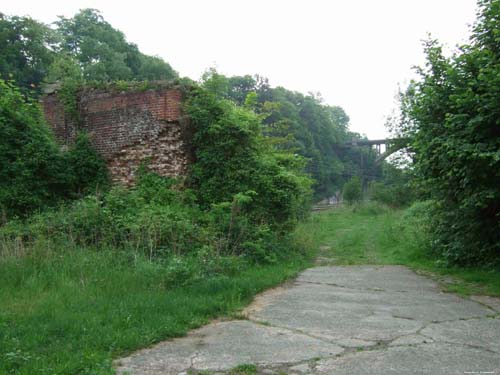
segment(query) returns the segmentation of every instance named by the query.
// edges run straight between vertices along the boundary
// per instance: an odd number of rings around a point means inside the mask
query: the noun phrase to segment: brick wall
[[[134,184],[136,170],[142,162],[148,160],[149,168],[162,176],[181,176],[186,174],[187,168],[192,160],[192,152],[190,146],[190,133],[186,122],[182,116],[182,92],[174,87],[140,92],[128,92],[115,93],[102,90],[87,90],[81,94],[79,105],[81,121],[78,126],[64,113],[64,109],[56,94],[50,94],[43,97],[42,104],[47,121],[53,128],[58,141],[64,146],[71,145],[79,129],[87,131],[90,135],[95,148],[106,159],[113,180],[128,185]]]

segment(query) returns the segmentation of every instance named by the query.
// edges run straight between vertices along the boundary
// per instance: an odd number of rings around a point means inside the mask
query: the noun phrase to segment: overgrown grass
[[[297,253],[282,262],[273,265],[253,266],[241,262],[214,275],[191,280],[183,285],[171,285],[169,264],[149,260],[146,256],[131,255],[125,252],[82,249],[47,257],[28,256],[0,260],[0,374],[112,374],[112,359],[167,338],[184,335],[188,330],[206,323],[211,319],[235,313],[249,302],[256,293],[273,286],[292,276],[309,264],[311,258]]]
[[[435,277],[442,282],[446,290],[464,294],[481,294],[500,295],[500,270],[483,268],[468,268],[452,267],[434,256],[428,249],[428,239],[425,233],[426,219],[414,214],[415,208],[403,210],[395,210],[376,204],[369,203],[352,207],[344,207],[315,214],[298,228],[299,232],[308,233],[313,241],[312,245],[317,248],[322,247],[322,255],[327,258],[332,258],[332,263],[342,265],[375,264],[389,264],[406,265],[417,271],[425,273]]]
[[[24,220],[13,220],[0,227],[0,374],[112,374],[112,359],[164,339],[181,335],[213,318],[235,314],[258,292],[275,285],[292,276],[311,263],[310,246],[300,237],[295,238],[281,225],[254,220],[246,210],[251,198],[237,193],[232,201],[213,204],[203,211],[194,200],[192,191],[179,186],[179,182],[144,172],[135,187],[127,190],[116,187],[102,195],[95,195],[35,214]]]
[[[134,251],[129,247],[94,247],[75,244],[72,239],[65,248],[63,241],[38,240],[27,251],[12,246],[12,252],[0,255],[0,374],[89,374],[106,375],[113,374],[112,360],[164,339],[185,335],[188,330],[204,324],[216,317],[235,316],[258,292],[283,282],[311,264],[315,249],[323,246],[322,255],[332,259],[333,264],[403,264],[418,270],[458,281],[446,283],[448,289],[462,293],[482,293],[500,295],[500,273],[489,270],[448,268],[424,250],[427,239],[419,233],[425,226],[406,211],[396,211],[374,204],[317,213],[298,227],[293,237],[282,243],[272,264],[260,264],[245,256],[226,255],[200,249],[196,252],[155,257],[144,251]]]

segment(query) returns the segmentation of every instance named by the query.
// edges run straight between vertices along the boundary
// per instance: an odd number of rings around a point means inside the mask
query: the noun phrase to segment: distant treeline
[[[0,78],[14,81],[19,87],[32,93],[39,93],[42,82],[58,80],[72,76],[80,76],[86,80],[104,81],[121,80],[169,80],[179,76],[170,65],[160,58],[141,53],[136,45],[126,41],[124,34],[107,23],[96,9],[84,9],[71,18],[62,17],[51,27],[27,17],[0,15]]]
[[[288,90],[282,87],[271,88],[266,78],[251,75],[227,77],[218,73],[213,69],[206,72],[202,80],[205,87],[221,98],[229,99],[242,106],[249,106],[256,112],[262,115],[266,134],[275,140],[277,147],[288,149],[308,159],[306,170],[315,180],[314,189],[316,199],[330,196],[341,190],[344,183],[354,176],[360,176],[366,186],[370,180],[383,178],[382,166],[375,164],[376,154],[374,150],[367,148],[352,148],[343,146],[349,141],[363,138],[362,135],[349,131],[349,117],[341,107],[324,104],[321,98],[312,94],[306,95]]]

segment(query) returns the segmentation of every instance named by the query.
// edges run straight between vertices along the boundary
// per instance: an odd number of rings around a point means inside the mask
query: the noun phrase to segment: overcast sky
[[[394,99],[400,85],[404,87],[413,76],[411,66],[424,64],[421,42],[429,33],[452,49],[456,45],[466,41],[475,18],[476,0],[251,0],[165,0],[161,1],[69,0],[44,1],[36,0],[3,0],[0,11],[10,15],[28,15],[47,24],[56,21],[59,14],[69,18],[82,8],[98,8],[106,20],[126,35],[128,41],[137,44],[142,52],[162,57],[183,76],[198,79],[207,68],[215,67],[225,75],[259,74],[268,78],[273,86],[281,86],[304,93],[320,92],[326,103],[343,107],[351,119],[351,129],[374,138],[385,137],[384,119],[395,106]]]

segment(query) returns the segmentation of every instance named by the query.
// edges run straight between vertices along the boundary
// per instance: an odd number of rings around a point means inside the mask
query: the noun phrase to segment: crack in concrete
[[[460,346],[472,348],[477,350],[486,352],[494,354],[500,354],[499,352],[489,349],[483,346],[464,343],[463,342],[449,341],[437,339],[435,339],[429,336],[422,333],[420,333],[421,336],[432,339],[436,343],[440,344],[438,343],[453,345],[460,345]],[[419,344],[417,345],[421,345],[423,344]]]
[[[346,289],[361,291],[378,292],[388,292],[388,291],[383,289],[377,288],[358,288],[350,287],[334,283],[317,282],[300,280],[296,281],[295,285],[308,284],[319,285],[335,287]],[[395,292],[402,293],[406,293],[409,291],[394,291]]]
[[[263,327],[279,329],[292,334],[305,336],[323,343],[336,346],[338,349],[319,351],[320,355],[310,358],[294,361],[292,357],[290,362],[281,362],[273,361],[255,362],[259,371],[269,370],[273,373],[295,373],[299,372],[311,374],[318,373],[318,362],[324,360],[331,360],[336,361],[350,354],[356,360],[358,353],[379,351],[384,354],[392,348],[409,347],[417,347],[434,344],[439,345],[453,345],[464,348],[468,348],[491,354],[498,355],[498,351],[490,349],[484,346],[459,342],[449,341],[447,336],[443,339],[435,338],[422,332],[432,325],[484,319],[496,319],[500,317],[500,311],[485,303],[476,300],[461,298],[475,303],[487,309],[487,315],[440,320],[424,320],[410,316],[391,314],[392,305],[380,311],[371,310],[369,316],[379,314],[396,319],[402,319],[416,322],[415,327],[409,326],[411,330],[387,339],[375,339],[370,341],[353,337],[338,337],[334,331],[326,331],[332,333],[332,338],[327,337],[308,332],[307,328],[301,329],[268,322],[260,319],[254,315],[258,310],[252,312],[250,308],[248,315],[233,321],[245,320]],[[409,290],[388,290],[380,288],[363,287],[359,288],[342,285],[336,283],[295,280],[293,286],[298,286],[310,284],[350,290],[355,297],[356,292],[384,293],[421,293],[426,292],[431,293],[439,291],[428,290],[417,291]],[[198,349],[189,358],[189,368],[183,370],[189,374],[215,373],[220,374],[231,374],[233,370],[226,370],[216,369],[207,371],[195,367],[203,366],[204,358],[200,357],[201,353]],[[395,332],[383,333],[382,337],[400,333],[401,329]],[[306,365],[303,370],[291,370],[294,366]],[[366,336],[376,336],[378,331],[374,332],[368,331]],[[339,333],[352,333],[356,335],[356,331],[349,330]],[[276,295],[270,295],[271,301],[276,299]],[[477,314],[476,310],[472,309],[470,314]],[[395,342],[408,337],[400,343]],[[288,284],[287,290],[292,286]],[[314,330],[320,334],[322,331]],[[268,300],[263,306],[268,305]]]
[[[248,321],[266,327],[271,327],[286,330],[296,334],[300,334],[329,344],[334,344],[340,347],[345,350],[346,349],[350,347],[348,347],[340,344],[332,340],[327,339],[323,337],[317,336],[315,335],[299,329],[283,326],[272,324],[266,321],[261,321],[253,319],[250,317],[248,317]],[[363,340],[358,340],[361,341],[365,341]]]
[[[487,303],[483,301],[481,301],[477,299],[469,298],[473,296],[468,296],[470,297],[466,299],[472,302],[476,303],[485,307],[495,312],[496,313],[495,316],[500,316],[500,309],[498,309],[494,306],[490,305]]]

